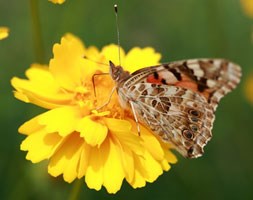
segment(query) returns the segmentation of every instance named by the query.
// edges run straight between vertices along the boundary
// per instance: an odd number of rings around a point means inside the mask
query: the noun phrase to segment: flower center
[[[80,86],[76,87],[75,91],[74,100],[75,104],[76,104],[81,108],[85,108],[91,110],[93,107],[94,109],[94,99],[92,98],[91,89],[90,91],[89,87],[82,85],[84,86]]]
[[[75,90],[76,96],[75,97],[77,101],[82,100],[85,98],[88,98],[85,96],[89,95],[90,92],[89,91],[87,88],[88,87],[82,86],[78,86]]]
[[[73,104],[79,106],[80,109],[84,112],[83,114],[85,115],[93,113],[94,111],[98,113],[102,113],[108,117],[122,119],[124,118],[126,113],[124,111],[119,104],[119,101],[116,92],[116,90],[112,96],[110,96],[113,86],[111,81],[106,78],[102,77],[101,78],[99,77],[95,84],[96,90],[96,97],[94,94],[93,84],[88,82],[84,83],[83,84],[76,87],[74,93]]]

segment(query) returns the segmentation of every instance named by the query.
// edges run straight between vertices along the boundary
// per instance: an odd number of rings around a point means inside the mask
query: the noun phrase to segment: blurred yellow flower
[[[51,2],[55,4],[62,4],[66,1],[64,0],[48,0]]]
[[[241,4],[244,11],[246,15],[247,15],[252,18],[253,18],[253,0],[241,0]]]
[[[32,103],[50,110],[24,123],[19,129],[19,132],[27,136],[21,145],[21,150],[28,151],[26,158],[34,163],[49,159],[48,172],[55,177],[63,174],[64,181],[71,182],[77,178],[79,179],[85,176],[85,181],[89,188],[100,190],[103,185],[109,193],[115,193],[120,189],[124,178],[134,188],[143,187],[146,183],[155,181],[164,171],[169,171],[171,163],[176,163],[177,159],[170,150],[171,147],[163,143],[143,126],[141,126],[141,133],[139,137],[131,114],[123,111],[118,102],[117,94],[113,95],[109,104],[96,111],[96,107],[100,106],[108,99],[114,85],[110,76],[95,76],[94,85],[92,79],[93,75],[108,72],[109,66],[97,64],[106,63],[110,60],[117,64],[118,56],[118,46],[113,44],[104,47],[101,52],[94,46],[86,48],[80,40],[72,34],[68,34],[61,39],[61,44],[55,44],[53,48],[54,58],[50,60],[49,67],[34,64],[25,72],[28,79],[13,78],[11,82],[15,89],[15,98],[28,103]],[[121,48],[121,61],[126,70],[133,71],[145,66],[157,64],[161,56],[148,46],[147,48],[133,48],[127,55]],[[94,86],[96,91],[96,97],[94,93]]]
[[[246,81],[244,85],[244,89],[246,98],[253,106],[253,73],[251,73],[246,79]]]
[[[7,38],[9,34],[9,28],[5,27],[0,27],[0,40]]]

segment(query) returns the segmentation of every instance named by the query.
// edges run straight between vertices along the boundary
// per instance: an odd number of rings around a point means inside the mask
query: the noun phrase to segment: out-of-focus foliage
[[[249,74],[253,68],[253,49],[251,38],[253,20],[246,16],[239,0],[173,0],[141,1],[130,0],[126,1],[119,1],[119,21],[121,45],[127,50],[134,46],[152,46],[163,55],[162,62],[188,58],[209,57],[223,57],[242,65],[243,75]],[[99,192],[89,189],[83,184],[80,195],[82,199],[154,199],[204,199],[253,199],[253,158],[252,154],[253,132],[253,106],[245,99],[244,86],[247,76],[243,76],[242,82],[237,89],[222,100],[217,110],[212,139],[205,149],[205,153],[203,157],[194,160],[186,159],[178,155],[179,161],[168,173],[163,174],[157,181],[141,189],[133,189],[125,183],[120,191],[115,195],[108,195],[104,189]],[[0,174],[1,180],[0,195],[1,199],[66,199],[73,186],[64,182],[61,177],[54,179],[47,174],[47,163],[33,164],[25,159],[25,152],[20,151],[19,146],[24,137],[17,132],[17,128],[24,122],[43,111],[34,106],[25,104],[14,99],[10,82],[12,76],[24,77],[24,72],[30,65],[36,61],[33,38],[31,14],[29,1],[0,1],[0,24],[10,28],[12,34],[6,39],[0,41],[0,102],[1,133],[0,148]],[[52,44],[58,42],[61,36],[68,32],[73,33],[81,38],[89,45],[94,45],[100,47],[117,41],[113,6],[115,1],[108,1],[70,0],[61,5],[55,5],[45,0],[39,2],[39,7],[45,56],[44,60],[48,61],[52,56]]]

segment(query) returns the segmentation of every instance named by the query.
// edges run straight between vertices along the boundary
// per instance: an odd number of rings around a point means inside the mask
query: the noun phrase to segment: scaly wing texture
[[[203,153],[203,148],[210,139],[212,135],[211,131],[213,126],[214,117],[214,113],[221,98],[237,86],[240,81],[241,73],[240,67],[234,63],[223,59],[193,59],[189,60],[178,61],[166,64],[144,68],[133,73],[128,78],[121,87],[117,89],[122,103],[126,105],[131,100],[138,115],[138,119],[158,135],[165,141],[174,144],[176,150],[186,157],[200,157]]]
[[[203,148],[210,139],[212,135],[211,131],[214,118],[214,110],[208,103],[204,97],[190,90],[174,86],[170,86],[147,83],[138,83],[131,87],[131,95],[127,97],[133,102],[134,108],[138,115],[138,119],[163,140],[171,143],[175,146],[176,150],[186,157],[200,157],[203,153]]]
[[[172,62],[167,64],[163,64],[156,66],[144,68],[133,73],[129,79],[125,82],[124,86],[128,87],[136,83],[143,82],[170,85],[176,86],[192,90],[204,96],[210,104],[212,104],[215,110],[218,103],[222,97],[235,88],[240,81],[241,73],[241,68],[236,64],[227,60],[221,59],[191,59],[187,60]]]

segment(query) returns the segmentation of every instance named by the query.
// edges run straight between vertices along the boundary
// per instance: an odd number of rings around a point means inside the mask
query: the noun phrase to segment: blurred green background
[[[39,0],[38,8],[39,8],[45,57],[44,63],[47,63],[52,56],[52,45],[60,41],[60,37],[68,31],[78,36],[88,45],[94,45],[100,48],[105,45],[116,42],[115,19],[113,8],[113,3],[118,3],[119,7],[120,42],[125,51],[135,46],[152,46],[163,55],[162,61],[166,62],[180,59],[206,57],[222,57],[230,59],[242,66],[244,76],[238,88],[221,101],[217,111],[213,132],[213,138],[206,147],[204,156],[195,160],[185,159],[177,153],[179,161],[171,170],[159,177],[157,181],[140,189],[133,189],[125,182],[119,192],[115,195],[108,195],[104,188],[100,191],[91,190],[83,183],[81,190],[80,199],[186,199],[253,199],[253,106],[245,99],[244,90],[244,84],[248,74],[253,71],[253,56],[252,31],[253,19],[248,18],[243,11],[239,0],[147,0],[107,1],[91,0],[68,0],[62,5],[55,5],[45,0]],[[17,132],[18,127],[25,121],[44,111],[33,105],[28,105],[13,98],[10,80],[13,76],[24,77],[24,73],[31,63],[38,61],[35,55],[31,14],[30,1],[26,0],[20,1],[16,0],[0,1],[0,26],[8,26],[11,30],[10,35],[7,39],[0,41],[0,119],[1,127],[0,150],[0,199],[33,199],[37,200],[52,199],[67,199],[74,184],[65,183],[61,178],[52,178],[47,173],[47,162],[33,164],[25,159],[26,152],[20,152],[19,146],[24,137]]]

